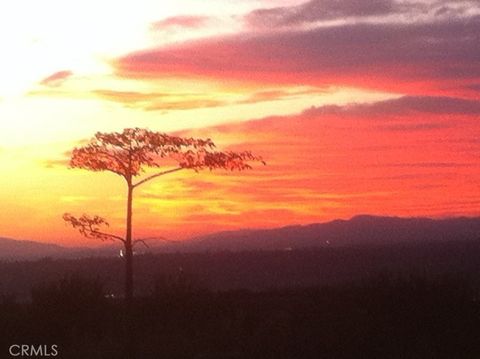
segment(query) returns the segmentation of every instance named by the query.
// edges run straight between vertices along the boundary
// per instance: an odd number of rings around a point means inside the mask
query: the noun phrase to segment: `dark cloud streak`
[[[335,84],[391,90],[414,94],[421,94],[431,86],[430,95],[436,90],[443,90],[453,86],[463,88],[470,83],[477,82],[480,77],[480,15],[466,19],[416,24],[370,24],[362,23],[305,30],[285,31],[266,34],[254,33],[189,42],[180,45],[132,53],[119,59],[115,64],[118,75],[148,78],[158,78],[168,76],[200,77],[269,83],[290,83],[320,86]]]
[[[406,7],[394,0],[347,0],[343,1],[333,0],[311,0],[300,5],[287,7],[279,7],[255,10],[248,14],[245,19],[249,25],[258,27],[295,25],[323,20],[330,20],[348,17],[373,16],[386,15],[405,11]]]
[[[336,20],[344,20],[350,18],[360,19],[369,18],[381,18],[387,16],[394,16],[405,15],[410,18],[421,15],[430,15],[431,18],[449,18],[465,16],[470,8],[479,9],[479,2],[468,0],[439,0],[433,1],[401,0],[311,0],[302,4],[294,6],[284,6],[269,8],[256,9],[245,16],[245,20],[248,25],[257,28],[264,28],[278,26],[295,26],[323,21]]]
[[[406,96],[398,98],[367,104],[354,104],[342,106],[330,105],[319,107],[314,107],[305,111],[304,114],[308,116],[312,116],[329,114],[338,115],[345,115],[357,117],[381,116],[390,115],[409,117],[416,114],[443,115],[480,115],[480,101],[468,100],[445,97],[413,96]]]

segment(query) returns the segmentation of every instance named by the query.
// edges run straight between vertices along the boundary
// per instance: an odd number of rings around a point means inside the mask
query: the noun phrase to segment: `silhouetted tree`
[[[105,133],[97,132],[89,143],[73,150],[70,162],[70,167],[96,171],[110,171],[124,178],[127,186],[126,233],[124,237],[105,232],[105,227],[109,226],[108,222],[103,217],[83,215],[78,218],[66,212],[62,217],[83,235],[88,238],[117,241],[123,242],[125,252],[125,299],[128,308],[133,298],[133,247],[139,243],[145,244],[144,239],[132,239],[132,207],[134,190],[138,187],[161,176],[187,169],[198,171],[206,169],[211,170],[221,169],[242,171],[251,168],[249,161],[259,161],[265,164],[264,160],[248,151],[239,152],[227,151],[221,152],[215,150],[215,144],[209,139],[184,138],[138,128],[128,128],[121,132]],[[163,168],[159,172],[139,178],[144,173],[146,168]],[[171,162],[176,165],[170,167]]]

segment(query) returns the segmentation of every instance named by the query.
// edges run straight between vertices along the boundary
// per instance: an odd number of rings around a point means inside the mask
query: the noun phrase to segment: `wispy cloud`
[[[328,92],[323,88],[317,88],[313,87],[303,88],[285,88],[279,87],[275,89],[265,90],[251,93],[250,91],[239,92],[238,90],[231,93],[226,91],[221,94],[214,94],[170,92],[150,92],[128,91],[122,91],[106,89],[102,89],[91,91],[94,95],[107,100],[117,102],[129,107],[142,109],[148,111],[163,111],[186,110],[219,107],[237,105],[243,105],[254,104],[273,101],[290,100],[304,96],[322,94]]]
[[[52,87],[57,87],[61,85],[64,81],[73,75],[73,71],[64,70],[63,71],[59,71],[52,74],[40,81],[40,84],[45,86]]]
[[[321,20],[330,20],[348,17],[358,17],[387,15],[406,11],[410,8],[394,0],[373,0],[369,1],[357,0],[348,0],[344,1],[330,0],[311,0],[300,5],[258,9],[253,11],[246,16],[246,20],[248,24],[256,27],[277,26],[282,26],[309,23]]]
[[[296,30],[250,33],[193,41],[181,44],[131,53],[118,59],[114,64],[118,76],[132,76],[149,80],[172,76],[214,79],[224,81],[232,80],[262,84],[288,84],[322,86],[340,85],[370,88],[416,95],[445,95],[477,98],[479,93],[465,86],[477,83],[480,76],[480,54],[478,50],[480,27],[480,15],[466,18],[456,18],[424,23],[356,23]]]
[[[271,90],[267,90],[255,92],[246,98],[242,100],[237,101],[236,103],[241,104],[249,104],[268,101],[276,101],[294,98],[305,95],[312,95],[324,93],[327,91],[323,88],[308,88],[299,90],[296,89],[292,90],[281,89]]]
[[[391,99],[373,103],[361,104],[352,104],[341,106],[336,105],[316,107],[306,110],[305,114],[309,115],[320,114],[334,114],[366,117],[367,116],[374,116],[395,115],[405,117],[409,117],[416,114],[458,115],[480,115],[480,101],[438,96],[405,96],[394,99]]]
[[[155,31],[162,31],[176,29],[180,29],[184,28],[193,29],[199,28],[205,26],[211,19],[210,17],[206,16],[182,15],[184,16],[179,16],[169,17],[155,22],[151,25],[151,29]]]
[[[373,21],[385,21],[385,17],[394,20],[402,17],[408,21],[422,16],[426,20],[431,19],[460,17],[469,15],[480,9],[478,2],[471,0],[429,0],[425,1],[411,0],[372,0],[368,1],[360,0],[311,0],[298,5],[255,9],[246,15],[245,20],[249,26],[256,28],[295,26],[335,20],[347,21],[352,20],[356,21],[369,19]]]
[[[223,106],[227,104],[226,102],[206,96],[200,96],[193,94],[169,93],[145,92],[106,90],[95,90],[94,93],[100,97],[112,101],[121,103],[129,107],[134,107],[149,111],[162,111],[185,110],[216,107]]]

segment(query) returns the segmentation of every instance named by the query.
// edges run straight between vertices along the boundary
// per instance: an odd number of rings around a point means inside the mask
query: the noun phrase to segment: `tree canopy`
[[[80,168],[95,171],[110,171],[125,178],[134,188],[158,176],[184,169],[191,169],[195,171],[220,169],[240,171],[251,168],[249,161],[259,161],[265,163],[261,157],[253,155],[250,151],[235,152],[231,151],[217,151],[215,145],[211,139],[200,139],[179,137],[140,128],[129,128],[119,132],[107,133],[97,132],[89,143],[73,150],[70,162],[71,168]],[[165,170],[140,180],[136,183],[131,182],[133,178],[141,175],[148,168],[157,168],[171,166]]]

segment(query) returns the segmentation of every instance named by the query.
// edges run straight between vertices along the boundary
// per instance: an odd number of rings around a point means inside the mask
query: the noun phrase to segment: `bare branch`
[[[137,239],[139,240],[134,240],[133,242],[133,246],[134,246],[138,243],[142,243],[146,248],[150,248],[146,242],[145,240]]]
[[[147,241],[153,240],[157,240],[172,243],[177,243],[179,242],[175,240],[167,239],[166,237],[160,236],[156,236],[158,237],[150,237],[137,239],[133,241],[133,246],[138,243],[142,243],[146,248],[150,248],[150,247],[147,243]]]
[[[134,188],[139,186],[153,179],[161,176],[179,171],[185,168],[183,167],[180,167],[176,168],[160,172],[157,173],[147,177],[133,185]]]
[[[126,242],[124,238],[121,237],[116,235],[98,231],[92,231],[92,238],[98,238],[102,239],[103,236],[104,240],[109,240],[113,241],[117,240],[123,242],[121,243],[125,243]]]
[[[137,241],[146,241],[155,240],[172,243],[178,243],[178,241],[176,240],[169,239],[165,237],[161,236],[156,236],[154,237],[149,237],[137,239]]]
[[[102,226],[109,227],[109,223],[105,219],[101,217],[96,215],[92,217],[85,214],[78,218],[66,212],[63,216],[64,221],[70,224],[73,228],[78,230],[84,237],[89,238],[99,239],[103,241],[109,240],[112,241],[118,240],[125,244],[125,239],[119,236],[112,234],[104,232],[100,229]]]

